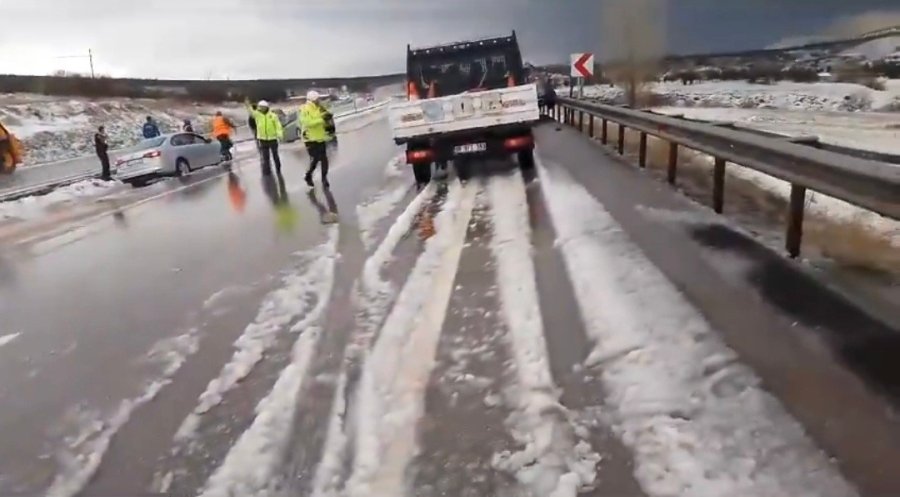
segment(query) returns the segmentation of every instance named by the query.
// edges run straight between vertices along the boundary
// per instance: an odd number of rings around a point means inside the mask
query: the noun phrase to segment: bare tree
[[[627,104],[634,107],[638,106],[638,97],[643,84],[655,78],[659,61],[665,53],[666,37],[666,0],[605,0],[602,6],[603,26],[601,35],[606,51],[612,62],[606,76],[614,82],[625,88]]]

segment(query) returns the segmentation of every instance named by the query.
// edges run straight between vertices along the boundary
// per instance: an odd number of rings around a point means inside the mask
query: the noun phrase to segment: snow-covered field
[[[754,84],[742,81],[723,81],[703,82],[692,85],[684,85],[678,82],[660,82],[647,85],[645,90],[655,95],[655,100],[662,105],[687,108],[700,107],[740,108],[749,109],[774,109],[816,111],[900,111],[900,80],[887,80],[885,91],[874,90],[861,85],[849,83],[806,83],[778,82],[770,85]],[[616,104],[624,102],[624,92],[620,87],[604,85],[593,85],[585,88],[585,97]],[[562,89],[561,94],[568,94],[568,89]]]
[[[672,115],[682,115],[689,119],[720,122],[733,122],[737,126],[760,130],[790,136],[817,136],[822,142],[845,147],[891,154],[900,154],[900,113],[868,112],[847,113],[841,112],[807,111],[776,109],[762,109],[685,107],[660,107],[652,109],[656,112]]]
[[[112,150],[131,145],[141,140],[141,127],[147,116],[152,116],[164,133],[179,130],[184,119],[190,119],[199,131],[208,125],[215,111],[221,109],[238,122],[244,122],[246,112],[234,104],[224,107],[163,100],[113,98],[93,100],[78,98],[67,98],[25,94],[0,94],[0,121],[22,140],[26,151],[25,166],[93,154],[93,135],[100,125],[105,125]]]

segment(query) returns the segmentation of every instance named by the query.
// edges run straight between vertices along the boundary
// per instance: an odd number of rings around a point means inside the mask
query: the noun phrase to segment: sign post
[[[575,53],[570,55],[570,76],[573,78],[578,78],[579,90],[579,98],[583,98],[584,92],[584,83],[585,79],[593,76],[594,72],[594,55],[591,53]]]

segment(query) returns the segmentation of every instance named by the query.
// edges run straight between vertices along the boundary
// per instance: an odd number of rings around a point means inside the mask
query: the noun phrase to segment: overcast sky
[[[87,58],[61,58],[94,50],[96,71],[114,76],[173,78],[277,78],[370,75],[404,71],[406,43],[420,45],[518,31],[526,60],[538,63],[566,61],[569,52],[592,50],[601,57],[606,53],[601,34],[603,3],[614,0],[93,0],[0,0],[4,21],[0,36],[0,73],[45,74],[61,69],[88,72]],[[658,0],[666,4],[668,52],[690,53],[764,47],[785,38],[818,34],[843,19],[871,11],[900,11],[900,0]]]

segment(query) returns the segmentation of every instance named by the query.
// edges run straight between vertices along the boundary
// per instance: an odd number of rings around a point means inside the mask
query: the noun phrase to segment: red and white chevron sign
[[[591,53],[576,53],[570,55],[571,65],[571,70],[570,75],[573,77],[577,77],[588,78],[593,76],[594,70],[594,55]]]

